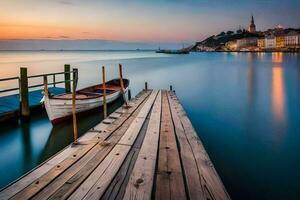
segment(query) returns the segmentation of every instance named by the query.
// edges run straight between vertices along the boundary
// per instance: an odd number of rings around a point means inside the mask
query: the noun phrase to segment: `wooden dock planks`
[[[186,114],[182,106],[179,102],[174,92],[169,92],[168,96],[171,104],[172,115],[180,121],[184,130],[184,134],[188,143],[191,148],[193,157],[195,162],[198,169],[200,185],[203,193],[200,194],[204,196],[200,198],[209,199],[228,199],[230,198],[223,184],[207,154],[198,136]],[[186,171],[190,171],[190,166],[188,166]]]
[[[161,93],[160,91],[153,107],[146,134],[135,165],[131,174],[130,180],[129,180],[124,197],[124,199],[150,199],[151,197],[152,188],[155,170],[157,151],[158,146],[160,125],[161,109]]]
[[[130,125],[120,140],[114,148],[111,153],[107,155],[107,156],[88,178],[74,193],[71,197],[71,199],[99,199],[104,192],[109,183],[117,172],[130,149],[132,145],[140,131],[145,120],[150,110],[157,95],[157,92],[153,92],[147,100],[147,101],[137,116],[134,120]],[[122,149],[123,151],[121,154],[118,149]],[[124,142],[128,142],[125,145]]]
[[[156,184],[155,195],[156,199],[186,199],[185,188],[182,169],[181,168],[180,158],[177,146],[175,133],[173,124],[166,90],[162,95],[162,111],[160,135],[159,151],[158,160],[158,165],[156,175]]]
[[[121,107],[102,122],[91,129],[79,139],[79,145],[70,145],[59,153],[0,192],[0,199],[105,199],[230,199],[197,134],[174,93],[165,91],[153,91],[145,90],[129,102],[130,108]]]

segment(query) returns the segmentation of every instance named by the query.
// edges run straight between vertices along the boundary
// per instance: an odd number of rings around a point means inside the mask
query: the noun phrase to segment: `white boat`
[[[63,93],[65,94],[53,95],[49,94],[44,96],[44,104],[49,118],[52,124],[56,124],[71,116],[72,114],[72,93]],[[103,84],[99,84],[76,91],[75,100],[76,98],[76,113],[81,113],[90,110],[94,109],[103,105]],[[106,102],[109,103],[115,100],[122,95],[121,91],[120,80],[118,79],[114,79],[106,82]],[[124,94],[128,89],[129,83],[129,79],[123,79],[124,87]]]

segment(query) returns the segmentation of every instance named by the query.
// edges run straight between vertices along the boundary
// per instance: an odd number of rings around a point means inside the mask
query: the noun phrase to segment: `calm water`
[[[100,66],[106,65],[108,69],[108,78],[116,77],[118,72],[117,64],[122,63],[124,67],[124,75],[131,80],[131,88],[134,95],[142,89],[146,79],[150,88],[167,88],[171,83],[198,133],[208,153],[224,183],[232,199],[300,199],[300,156],[298,155],[300,143],[300,54],[262,53],[257,54],[245,53],[195,53],[188,55],[164,55],[151,52],[86,52],[75,51],[73,52],[0,52],[0,73],[1,77],[17,75],[21,65],[29,68],[29,74],[35,74],[45,72],[62,71],[64,63],[69,63],[74,67],[79,68],[79,88],[101,82]],[[54,127],[49,123],[45,114],[35,115],[30,124],[21,124],[1,125],[0,142],[0,186],[3,186],[46,159],[54,153],[66,146],[72,139],[72,135],[65,135],[72,128],[67,124],[62,124]],[[100,121],[100,113],[95,113],[81,120],[80,129],[81,133]],[[0,84],[0,89],[16,83]],[[111,111],[120,104],[116,103]]]

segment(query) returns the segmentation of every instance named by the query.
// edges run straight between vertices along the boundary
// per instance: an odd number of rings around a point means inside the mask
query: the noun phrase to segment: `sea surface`
[[[63,71],[63,64],[69,64],[79,70],[79,88],[96,84],[101,82],[101,66],[105,65],[107,69],[107,79],[118,77],[118,64],[123,63],[124,77],[131,79],[130,86],[133,95],[137,94],[144,86],[144,81],[148,82],[149,87],[154,89],[167,88],[172,85],[201,139],[215,167],[232,199],[300,199],[300,158],[299,154],[300,142],[300,54],[280,53],[192,53],[188,55],[173,55],[157,54],[151,51],[25,51],[7,52],[3,51],[0,55],[0,78],[18,75],[20,67],[28,67],[28,74],[34,74]],[[0,133],[0,188],[4,186],[36,166],[72,142],[72,128],[69,121],[53,127],[44,112],[33,115],[30,123],[11,123],[1,124]],[[80,119],[79,129],[80,135],[99,122],[102,115],[99,111]],[[0,89],[12,87],[18,83],[12,82],[0,83]],[[122,102],[116,102],[110,109],[110,113],[119,106]],[[32,80],[30,84],[40,82],[43,80]]]

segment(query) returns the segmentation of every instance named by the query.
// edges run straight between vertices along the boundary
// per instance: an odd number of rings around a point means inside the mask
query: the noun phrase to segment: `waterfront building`
[[[250,37],[246,38],[238,39],[236,43],[236,48],[239,49],[249,47],[255,47],[253,46],[257,47],[257,37]]]
[[[275,35],[272,34],[265,37],[265,48],[268,49],[275,49],[276,47],[276,39]]]
[[[284,34],[278,34],[274,37],[276,37],[275,41],[276,39],[276,48],[280,48],[278,49],[283,48],[285,47],[285,38]]]
[[[265,37],[260,37],[262,38],[258,38],[257,41],[257,45],[260,49],[264,49],[265,47]]]
[[[232,51],[238,50],[237,49],[237,42],[235,41],[230,41],[225,44],[227,50]]]
[[[256,25],[255,24],[253,15],[252,14],[251,21],[251,22],[248,28],[248,31],[251,33],[256,33]]]
[[[300,44],[300,34],[298,32],[294,31],[290,31],[289,33],[285,35],[284,40],[286,46],[289,47],[299,46]]]

